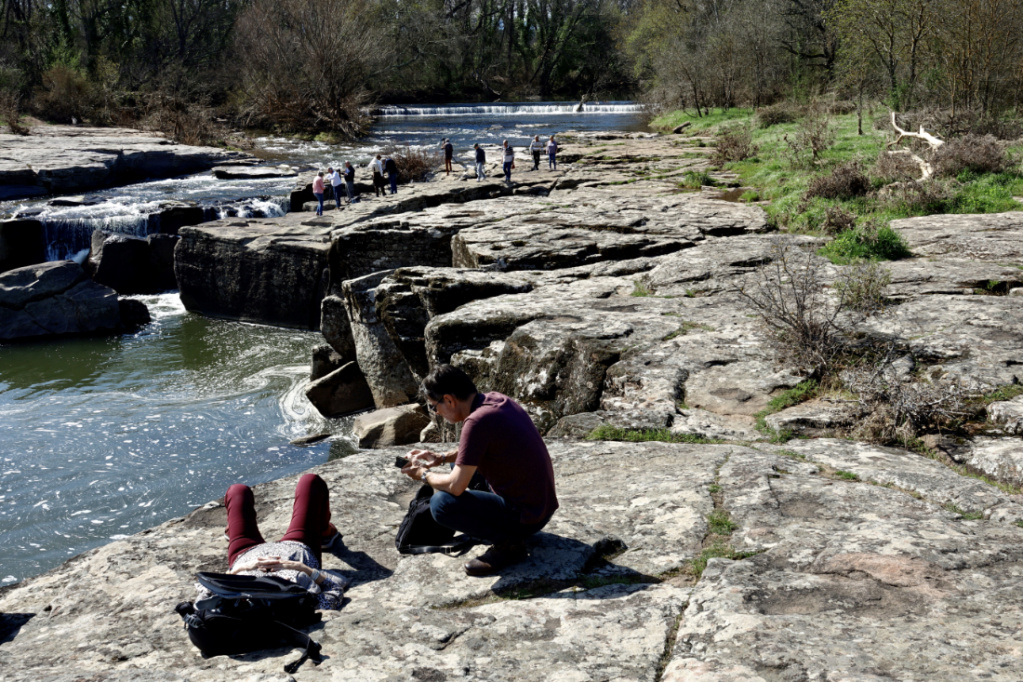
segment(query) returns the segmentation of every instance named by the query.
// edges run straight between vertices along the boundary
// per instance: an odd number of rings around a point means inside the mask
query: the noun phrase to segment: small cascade
[[[143,238],[149,234],[159,231],[159,214],[137,214],[93,218],[85,217],[68,217],[39,215],[38,219],[42,222],[47,249],[47,259],[51,261],[73,259],[81,252],[90,250],[92,234],[96,229]]]
[[[371,110],[370,114],[381,118],[402,117],[473,116],[500,116],[519,115],[542,116],[582,114],[636,114],[645,112],[644,105],[625,102],[586,102],[584,103],[524,103],[500,104],[439,105],[435,106],[423,105],[414,105],[410,106],[396,105],[383,106]]]

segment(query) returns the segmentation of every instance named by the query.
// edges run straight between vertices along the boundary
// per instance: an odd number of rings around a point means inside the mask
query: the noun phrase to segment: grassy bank
[[[669,131],[681,123],[690,122],[679,142],[690,136],[712,137],[720,148],[722,135],[731,131],[748,137],[748,154],[732,154],[734,160],[716,159],[719,169],[737,174],[739,184],[753,188],[742,197],[746,200],[763,202],[770,219],[779,229],[836,238],[823,253],[836,262],[849,262],[858,258],[889,259],[905,255],[896,235],[885,227],[893,219],[941,213],[989,213],[1023,210],[1023,204],[1013,197],[1023,197],[1023,140],[997,144],[1007,162],[994,173],[978,167],[977,150],[966,147],[957,172],[955,165],[946,164],[945,173],[925,183],[906,182],[919,176],[919,171],[878,157],[894,137],[885,108],[864,116],[863,135],[858,134],[856,114],[801,114],[775,117],[794,119],[770,124],[772,117],[749,109],[713,110],[702,118],[678,110],[652,120],[652,127]],[[805,143],[799,146],[812,122],[831,142],[814,155]]]

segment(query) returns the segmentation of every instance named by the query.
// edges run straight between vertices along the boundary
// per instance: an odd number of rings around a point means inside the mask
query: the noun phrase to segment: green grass
[[[950,512],[961,516],[963,520],[979,520],[983,518],[983,514],[980,512],[968,512],[957,506],[951,503],[949,504],[943,505],[943,508]]]
[[[659,442],[705,444],[721,443],[720,440],[704,438],[693,434],[684,434],[674,433],[667,429],[627,429],[603,424],[592,431],[585,437],[589,440],[628,442]]]
[[[715,330],[711,327],[704,324],[688,321],[684,321],[678,329],[662,337],[662,341],[667,341],[680,336],[685,335],[694,330],[713,331]]]
[[[839,479],[853,481],[859,481],[860,477],[856,474],[852,472],[841,470],[835,470],[834,476]]]
[[[631,293],[631,296],[636,297],[650,297],[653,293],[645,284],[639,281],[634,281],[634,289]]]
[[[819,385],[817,381],[813,379],[808,379],[791,388],[784,391],[770,400],[767,407],[767,414],[771,414],[807,401],[815,397],[818,393]]]
[[[693,576],[697,581],[701,578],[710,558],[724,558],[732,560],[742,560],[756,555],[762,552],[757,551],[739,551],[724,543],[716,543],[711,546],[703,550],[701,554],[688,562],[685,568],[685,572]]]
[[[721,492],[722,488],[719,484],[712,484],[708,487],[708,491],[712,494],[715,494]]]
[[[699,189],[703,186],[709,186],[714,187],[716,183],[712,177],[705,171],[686,171],[683,175],[679,186],[688,189]]]
[[[911,253],[900,235],[887,225],[881,227],[876,231],[860,227],[844,231],[819,250],[820,254],[836,264],[848,264],[866,260],[896,260],[909,257]]]
[[[707,516],[708,527],[711,533],[723,536],[729,536],[737,528],[737,524],[731,520],[729,513],[722,509],[716,509]]]
[[[981,396],[980,400],[984,405],[988,405],[994,402],[1008,401],[1023,394],[1023,384],[1010,384],[1001,386],[996,389]]]
[[[864,135],[857,135],[856,114],[832,116],[837,140],[814,167],[797,167],[791,162],[785,136],[792,137],[800,124],[789,123],[753,129],[753,142],[759,149],[757,155],[746,160],[724,164],[723,169],[737,173],[742,184],[757,187],[757,199],[769,201],[765,208],[772,224],[787,231],[821,235],[827,210],[839,207],[856,215],[858,229],[870,224],[885,226],[894,219],[938,213],[991,213],[1023,210],[1023,204],[1014,200],[1013,196],[1023,196],[1023,171],[980,175],[966,172],[953,179],[943,180],[947,191],[939,200],[924,204],[864,197],[840,200],[817,198],[807,201],[805,195],[810,182],[816,176],[827,174],[842,163],[859,159],[869,177],[874,162],[884,147],[888,130],[874,130],[869,119],[864,122]],[[751,123],[755,112],[750,109],[714,109],[709,116],[698,117],[692,111],[676,111],[658,117],[650,125],[669,130],[685,120],[693,123],[685,132],[711,136],[734,123]],[[838,262],[847,262],[860,258],[889,259],[906,256],[905,245],[886,235],[873,244],[865,243],[861,229],[839,237],[840,242],[822,254]],[[1013,147],[1008,152],[1019,157],[1023,148]],[[875,178],[874,189],[880,189],[884,182]],[[887,119],[887,112],[876,114]]]
[[[1023,528],[1023,520],[1018,520],[1014,522],[1015,524],[1016,525],[1022,528]]]

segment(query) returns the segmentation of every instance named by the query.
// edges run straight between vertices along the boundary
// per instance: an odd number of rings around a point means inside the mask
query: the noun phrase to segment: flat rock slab
[[[1017,680],[1019,649],[1023,644],[1023,597],[1017,587],[1023,579],[1023,529],[1013,525],[968,520],[903,492],[860,481],[835,480],[817,473],[817,466],[791,457],[749,454],[732,456],[719,472],[724,504],[739,527],[732,537],[733,546],[760,554],[742,561],[711,559],[683,615],[663,680],[768,681],[779,680]]]
[[[891,221],[891,227],[899,232],[915,255],[922,256],[965,258],[1008,264],[1023,264],[1023,211],[997,214],[969,215],[934,215]]]
[[[5,192],[7,199],[25,198],[39,195],[40,189],[47,193],[75,193],[135,182],[148,178],[168,177],[202,171],[222,163],[247,158],[245,154],[212,147],[199,147],[177,144],[158,134],[123,128],[96,128],[73,126],[36,126],[28,136],[0,134],[0,185],[19,185],[25,188],[20,192]]]
[[[616,670],[616,679],[653,679],[659,664],[666,638],[686,601],[688,587],[661,582],[657,575],[678,568],[699,551],[712,503],[709,491],[715,468],[728,458],[731,448],[593,442],[551,445],[562,508],[533,543],[531,560],[489,579],[465,577],[459,559],[438,555],[400,557],[392,545],[395,531],[416,486],[391,467],[391,460],[408,448],[365,452],[318,467],[333,493],[333,522],[343,531],[345,548],[325,558],[325,567],[352,579],[343,611],[325,613],[326,623],[312,632],[330,658],[320,666],[305,664],[300,679],[394,679],[423,669],[418,680],[463,677],[484,680],[539,679],[587,679]],[[61,674],[72,664],[79,675],[135,673],[138,679],[276,679],[290,655],[202,659],[188,641],[173,606],[194,596],[192,573],[199,570],[224,570],[224,508],[213,502],[185,517],[84,554],[52,572],[0,591],[6,642],[0,648],[6,680],[37,680]],[[295,477],[256,487],[256,508],[264,535],[275,538],[286,529]],[[605,562],[596,561],[594,545],[625,549]],[[532,594],[534,599],[508,598]]]

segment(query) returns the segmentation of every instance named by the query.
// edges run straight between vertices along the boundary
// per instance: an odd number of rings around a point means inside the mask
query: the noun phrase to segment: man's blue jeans
[[[524,524],[519,521],[519,512],[508,505],[504,499],[493,493],[466,489],[459,497],[449,493],[435,490],[431,499],[431,512],[435,520],[442,525],[493,544],[500,544],[520,541],[542,529],[548,522],[549,518],[537,523]]]
[[[512,161],[506,161],[503,165],[503,169],[505,177],[506,182],[510,183],[511,179]]]

